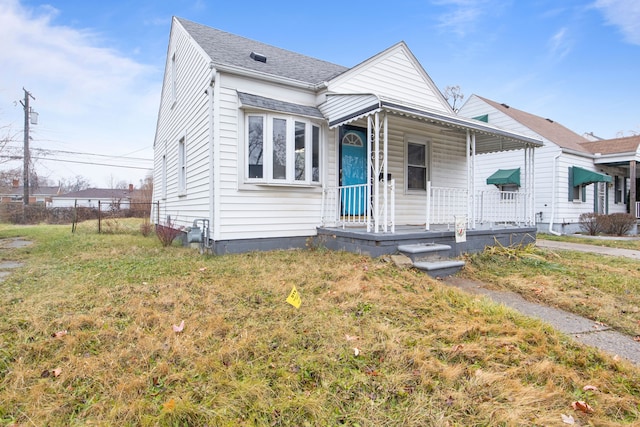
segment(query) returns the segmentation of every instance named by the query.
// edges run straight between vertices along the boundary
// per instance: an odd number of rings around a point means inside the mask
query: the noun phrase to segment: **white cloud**
[[[568,32],[567,28],[564,27],[559,30],[551,37],[549,41],[550,53],[553,58],[558,59],[562,59],[570,52],[571,48],[571,42],[569,39]]]
[[[0,123],[13,119],[13,124],[20,123],[22,108],[10,108],[14,101],[22,97],[22,86],[31,91],[36,98],[32,107],[40,113],[40,124],[34,128],[34,146],[46,148],[119,155],[123,155],[149,146],[145,153],[137,153],[138,157],[151,157],[156,113],[159,97],[160,71],[148,65],[139,63],[101,44],[102,35],[89,30],[57,25],[55,21],[60,12],[50,6],[34,10],[21,5],[18,0],[0,0],[0,39],[5,53],[0,71]],[[48,162],[47,167],[56,178],[64,177],[70,173],[96,175],[90,177],[98,185],[104,185],[104,176],[144,175],[144,172],[120,169],[85,168],[67,165],[57,170],[54,162]]]
[[[637,0],[598,0],[592,5],[602,12],[608,24],[618,27],[623,34],[626,41],[633,44],[640,45],[640,2]]]
[[[495,13],[506,6],[506,2],[493,0],[432,0],[433,5],[446,7],[448,11],[439,16],[439,27],[445,30],[453,33],[460,37],[463,37],[476,30],[476,26],[483,16]]]

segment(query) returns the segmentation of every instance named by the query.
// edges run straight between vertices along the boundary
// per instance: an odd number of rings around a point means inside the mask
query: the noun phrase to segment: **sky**
[[[640,0],[410,0],[399,2],[326,0],[320,3],[296,1],[112,0],[105,2],[72,1],[0,0],[0,46],[4,52],[0,65],[0,139],[7,136],[12,140],[0,153],[0,170],[21,167],[23,161],[7,161],[6,156],[22,154],[25,88],[34,96],[29,105],[38,113],[38,124],[30,127],[30,144],[37,174],[54,182],[82,177],[96,187],[109,187],[123,181],[137,186],[151,171],[155,130],[172,15],[351,68],[399,41],[405,41],[440,90],[457,85],[466,98],[474,94],[556,121],[580,134],[590,132],[605,139],[640,134]]]

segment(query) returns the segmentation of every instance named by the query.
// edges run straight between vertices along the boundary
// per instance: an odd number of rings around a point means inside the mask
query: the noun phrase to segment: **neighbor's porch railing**
[[[635,205],[635,214],[637,219],[640,219],[640,202],[636,202]]]
[[[368,231],[372,231],[375,220],[371,194],[371,186],[366,184],[353,185],[323,188],[322,203],[321,209],[322,213],[321,224],[327,226],[340,226],[344,228],[348,226],[366,226]],[[395,179],[388,182],[388,197],[386,202],[382,196],[378,220],[386,225],[383,229],[394,231],[395,221]]]

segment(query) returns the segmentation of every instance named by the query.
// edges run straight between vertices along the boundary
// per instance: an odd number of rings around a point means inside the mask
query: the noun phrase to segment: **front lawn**
[[[317,248],[313,251],[280,251],[209,257],[179,246],[162,247],[156,238],[127,234],[97,235],[92,228],[80,227],[74,235],[67,226],[1,227],[0,238],[23,236],[35,242],[31,247],[0,251],[3,258],[26,263],[0,284],[0,425],[209,426],[371,426],[462,426],[563,425],[571,419],[578,425],[631,425],[640,422],[640,369],[579,345],[550,328],[482,298],[470,296],[414,270],[402,270],[383,260]],[[485,261],[520,266],[538,263],[536,271],[568,269],[555,255],[541,253],[539,259]],[[302,298],[299,310],[285,302],[294,285]],[[548,275],[540,285],[545,289],[562,276]],[[627,264],[604,265],[599,271],[631,268]],[[580,411],[582,401],[590,405],[592,412]],[[484,266],[474,263],[474,274],[480,274]],[[563,285],[571,290],[584,280]],[[505,266],[505,273],[522,274]],[[596,286],[606,294],[610,287]]]

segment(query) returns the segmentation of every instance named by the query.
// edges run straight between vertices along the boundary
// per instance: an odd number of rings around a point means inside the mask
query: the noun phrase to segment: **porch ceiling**
[[[543,145],[542,141],[531,137],[499,128],[480,121],[428,110],[404,104],[372,94],[327,94],[327,101],[318,107],[328,121],[331,129],[354,121],[380,111],[384,111],[393,114],[438,125],[453,133],[460,133],[461,137],[465,137],[467,130],[476,134],[476,154],[522,149],[527,146],[539,147]]]

